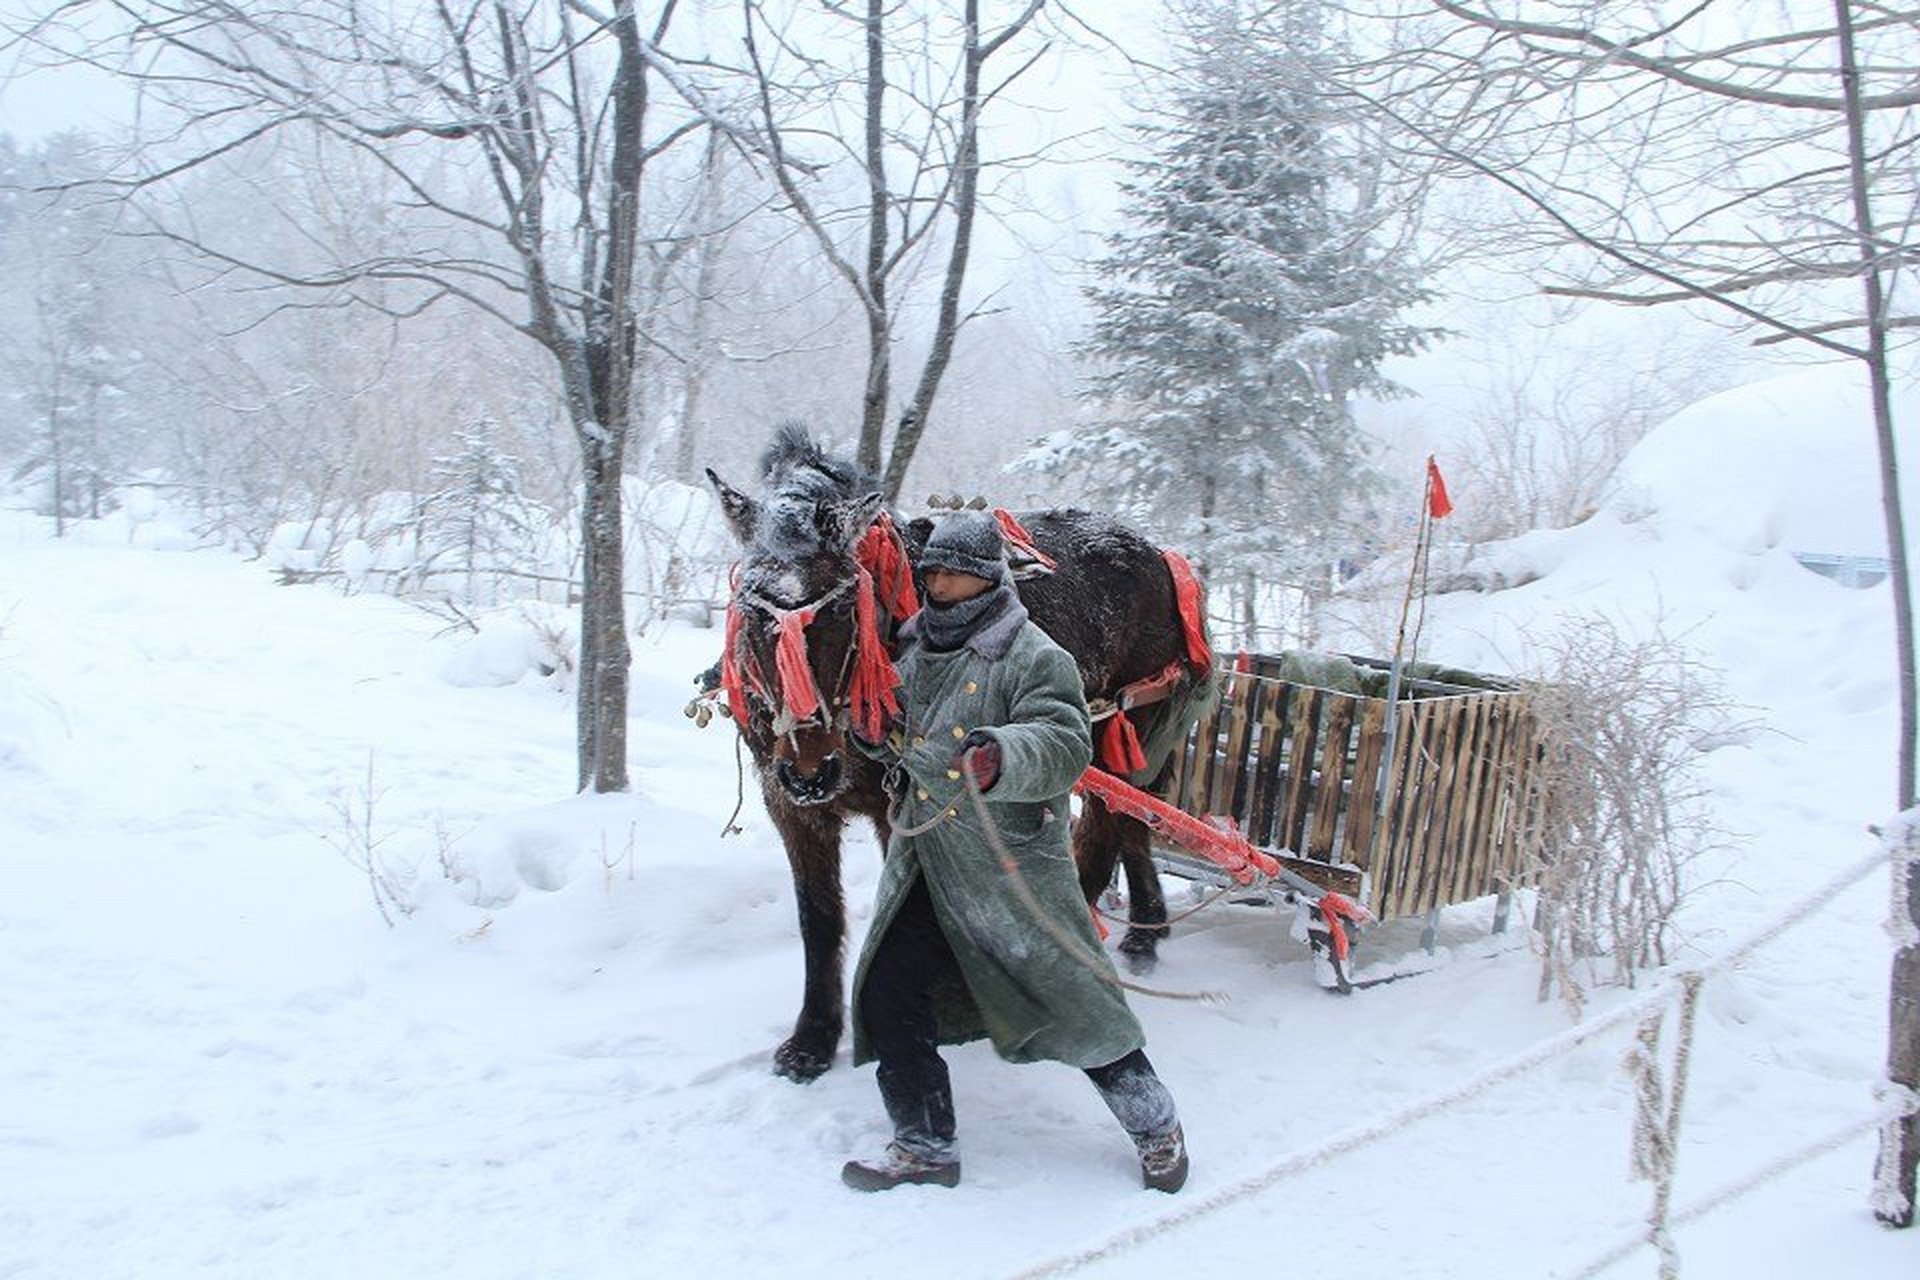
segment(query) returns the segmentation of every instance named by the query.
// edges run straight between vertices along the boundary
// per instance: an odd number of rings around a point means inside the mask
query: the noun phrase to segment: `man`
[[[1031,622],[1014,589],[998,523],[984,512],[950,514],[935,528],[921,557],[926,605],[902,630],[903,713],[885,742],[862,747],[889,764],[895,799],[893,831],[871,930],[856,973],[853,1006],[855,1064],[878,1059],[878,1087],[896,1133],[879,1159],[847,1162],[842,1179],[855,1189],[878,1192],[905,1184],[958,1185],[960,1169],[949,1076],[937,1046],[990,1036],[997,1054],[1011,1062],[1057,1060],[1084,1069],[1139,1150],[1144,1186],[1173,1193],[1183,1186],[1189,1165],[1173,1100],[1142,1052],[1144,1037],[1091,925],[1069,850],[1069,793],[1093,755],[1081,677],[1072,658]],[[994,829],[1034,901],[1026,901],[988,839],[966,790],[969,773],[983,792]]]

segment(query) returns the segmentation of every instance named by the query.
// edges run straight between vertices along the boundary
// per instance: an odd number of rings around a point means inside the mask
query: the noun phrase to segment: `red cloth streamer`
[[[1110,931],[1096,905],[1090,904],[1089,909],[1091,921],[1099,939],[1103,943],[1110,937]]]
[[[1124,710],[1116,710],[1106,723],[1102,733],[1100,748],[1101,763],[1104,768],[1113,773],[1125,775],[1134,773],[1146,768],[1147,760],[1137,732]]]
[[[782,613],[776,626],[776,667],[785,708],[795,719],[805,721],[817,711],[822,701],[811,668],[805,644],[805,628],[815,617],[813,610],[799,609]]]
[[[1189,563],[1177,551],[1163,551],[1163,557],[1172,576],[1181,619],[1186,639],[1188,662],[1197,676],[1205,676],[1212,668],[1212,653],[1206,637],[1201,587]]]
[[[879,633],[873,576],[863,567],[858,572],[854,668],[848,694],[853,720],[861,736],[870,742],[879,741],[888,718],[899,716],[900,706],[894,691],[902,682]]]
[[[1314,904],[1328,927],[1330,941],[1335,957],[1344,962],[1350,952],[1350,942],[1342,921],[1351,921],[1356,925],[1363,923],[1371,918],[1370,914],[1362,907],[1338,893],[1329,890]]]
[[[868,527],[856,547],[856,559],[860,567],[870,573],[878,589],[880,602],[896,622],[912,618],[920,609],[911,569],[901,538],[889,515],[883,510]]]
[[[735,721],[744,730],[749,717],[740,659],[740,643],[743,619],[737,600],[729,602],[726,618],[721,680],[729,711]],[[737,596],[740,569],[735,565],[732,574],[732,588]]]
[[[1007,541],[1015,551],[1040,563],[1048,570],[1057,569],[1057,562],[1037,547],[1030,534],[1011,512],[1002,508],[995,508],[993,513]]]
[[[1444,480],[1433,455],[1429,455],[1427,462],[1428,484],[1428,507],[1431,517],[1436,520],[1446,518],[1454,509],[1446,488]]]

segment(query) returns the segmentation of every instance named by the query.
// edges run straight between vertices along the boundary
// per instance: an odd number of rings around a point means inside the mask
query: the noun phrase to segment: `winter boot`
[[[1186,1181],[1189,1162],[1173,1097],[1158,1078],[1143,1051],[1136,1050],[1117,1061],[1085,1071],[1134,1143],[1141,1160],[1143,1187],[1170,1193],[1179,1191]]]
[[[1189,1171],[1189,1161],[1181,1127],[1177,1122],[1171,1130],[1161,1134],[1137,1136],[1135,1140],[1141,1163],[1143,1187],[1172,1194],[1179,1191],[1185,1184]]]
[[[890,1143],[879,1159],[868,1161],[848,1161],[842,1169],[842,1180],[847,1186],[862,1192],[886,1191],[903,1185],[936,1185],[950,1188],[959,1185],[960,1166],[957,1158],[937,1159],[915,1154],[898,1143]],[[1181,1168],[1184,1174],[1184,1155]]]

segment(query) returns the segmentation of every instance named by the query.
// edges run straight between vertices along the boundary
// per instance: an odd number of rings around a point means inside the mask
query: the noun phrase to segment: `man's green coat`
[[[856,974],[853,1000],[854,1062],[861,1065],[875,1057],[859,1016],[860,992],[873,954],[917,877],[924,877],[934,909],[965,978],[965,990],[935,987],[934,1000],[941,1042],[956,1043],[989,1035],[999,1056],[1011,1061],[1056,1060],[1083,1068],[1107,1064],[1144,1045],[1142,1029],[1113,982],[1114,971],[1095,934],[1069,849],[1069,790],[1093,758],[1082,680],[1073,659],[1031,621],[1021,621],[1002,657],[989,658],[1005,635],[943,653],[912,642],[900,657],[905,724],[870,753],[899,768],[900,794],[874,916]],[[1000,776],[985,796],[994,826],[1046,917],[1076,941],[1077,958],[1043,927],[1017,893],[985,835],[953,760],[963,738],[975,728],[987,731],[1003,751]],[[921,835],[903,835],[931,823]]]

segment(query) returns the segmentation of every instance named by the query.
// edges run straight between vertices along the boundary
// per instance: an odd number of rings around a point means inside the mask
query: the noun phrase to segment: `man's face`
[[[928,595],[939,604],[954,604],[974,598],[988,590],[994,585],[991,581],[973,575],[956,572],[942,568],[928,568],[923,575]]]

